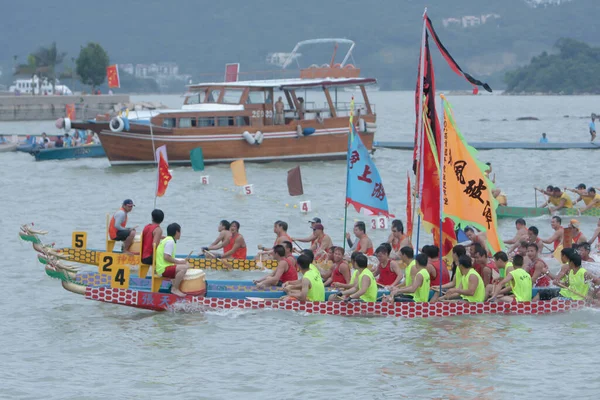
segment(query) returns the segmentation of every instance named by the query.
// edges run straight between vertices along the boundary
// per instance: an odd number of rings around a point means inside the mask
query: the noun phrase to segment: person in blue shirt
[[[591,116],[591,121],[589,125],[589,131],[591,136],[591,140],[592,142],[595,140],[596,136],[596,132],[595,121],[596,115],[593,113]]]
[[[539,139],[539,143],[548,143],[548,139],[546,135],[546,133],[542,133],[542,137]]]
[[[65,133],[63,143],[65,144],[62,146],[67,147],[73,147],[73,144],[72,139],[69,134],[70,133]]]

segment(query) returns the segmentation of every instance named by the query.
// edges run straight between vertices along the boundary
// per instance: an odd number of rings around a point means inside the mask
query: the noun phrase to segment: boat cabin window
[[[218,126],[234,126],[234,118],[232,117],[217,117],[218,121]]]
[[[245,116],[237,116],[236,119],[236,125],[239,126],[249,126],[250,124],[249,117]]]
[[[264,93],[261,89],[261,91],[250,91],[247,100],[247,104],[264,104],[265,102],[265,98]]]
[[[194,117],[185,117],[179,119],[179,128],[189,128],[196,127],[196,118]]]
[[[163,121],[162,126],[166,128],[174,128],[176,125],[176,118],[163,118]]]
[[[244,91],[243,89],[226,89],[224,94],[223,96],[222,103],[225,104],[239,104],[240,102],[241,97]]]
[[[213,117],[199,117],[198,120],[198,127],[210,127],[215,126],[215,122]]]
[[[221,93],[221,89],[214,89],[210,91],[206,102],[210,103],[214,103],[218,101]]]

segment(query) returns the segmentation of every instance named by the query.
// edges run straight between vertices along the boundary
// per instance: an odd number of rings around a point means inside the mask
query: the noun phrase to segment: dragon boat
[[[67,263],[68,256],[43,245],[38,236],[47,232],[21,227],[21,238],[31,243],[38,254],[38,258],[45,266],[46,275],[59,279],[66,290],[84,296],[86,299],[155,311],[188,311],[195,312],[224,309],[261,309],[293,311],[303,313],[350,316],[369,316],[414,318],[485,314],[546,314],[571,311],[586,307],[586,301],[551,301],[500,303],[465,303],[461,302],[451,303],[440,302],[434,303],[341,302],[332,301],[314,302],[306,302],[280,299],[284,294],[280,287],[275,286],[259,290],[251,281],[213,280],[205,281],[203,270],[190,270],[180,289],[188,294],[182,298],[170,293],[170,282],[151,274],[151,279],[130,277],[128,268],[114,268],[106,273],[96,272],[81,272],[78,267]],[[389,292],[380,289],[378,299]],[[326,297],[336,292],[327,290]]]
[[[498,218],[529,218],[553,215],[548,208],[530,207],[499,206],[496,210]],[[574,208],[570,208],[566,209],[562,209],[554,213],[555,214],[563,216],[571,216],[576,217],[581,216],[600,217],[600,208],[592,208],[585,211],[586,212],[579,213],[578,209]]]

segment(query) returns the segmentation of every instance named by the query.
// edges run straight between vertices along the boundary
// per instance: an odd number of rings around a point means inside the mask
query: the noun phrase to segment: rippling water
[[[232,310],[190,314],[154,313],[88,301],[63,290],[58,282],[46,277],[30,246],[17,239],[18,224],[34,221],[38,227],[50,230],[49,240],[68,246],[72,230],[88,231],[88,247],[104,248],[105,213],[114,212],[124,198],[133,198],[137,205],[130,217],[130,224],[144,226],[153,210],[154,168],[109,167],[106,159],[35,163],[28,154],[3,153],[0,198],[4,211],[0,216],[0,238],[6,247],[2,266],[7,284],[0,303],[3,373],[0,379],[0,398],[63,399],[133,398],[279,399],[298,398],[454,398],[458,399],[539,398],[597,398],[600,382],[588,371],[594,371],[600,313],[590,309],[562,315],[532,316],[485,316],[413,320],[302,315],[283,311]],[[196,250],[214,239],[219,219],[238,219],[252,254],[257,245],[273,242],[272,223],[279,218],[288,221],[292,236],[308,235],[306,220],[318,215],[336,243],[341,243],[344,194],[344,162],[302,164],[305,192],[303,199],[312,201],[313,212],[306,216],[293,206],[299,201],[287,196],[286,171],[296,164],[247,165],[248,180],[255,185],[256,196],[245,197],[234,188],[227,165],[206,168],[212,184],[202,187],[199,176],[188,167],[175,167],[167,195],[156,204],[166,212],[166,223],[179,222],[183,228],[178,253]],[[543,131],[554,141],[588,141],[587,118],[600,97],[510,97],[494,96],[450,96],[459,126],[469,141],[536,141]],[[536,152],[502,150],[481,152],[481,160],[493,162],[497,183],[507,192],[511,205],[534,206],[533,186],[595,184],[599,152],[579,150]],[[414,120],[411,93],[380,92],[369,94],[377,106],[379,128],[375,140],[411,140]],[[391,209],[404,220],[406,172],[411,162],[411,152],[379,149],[374,156],[387,189]],[[1,133],[55,133],[52,122],[0,123]],[[249,279],[262,273],[208,272],[210,279]],[[543,238],[552,234],[547,216],[527,222],[539,227]],[[163,96],[146,99],[177,106],[182,100],[177,96]],[[500,221],[502,237],[513,237],[513,221]],[[591,235],[597,219],[581,218],[584,234]],[[385,240],[387,232],[370,231],[375,243]],[[541,121],[516,122],[522,116],[537,116]],[[362,217],[350,210],[350,222]]]

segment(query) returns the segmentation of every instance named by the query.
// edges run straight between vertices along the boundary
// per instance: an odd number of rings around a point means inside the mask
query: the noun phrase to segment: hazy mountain
[[[237,0],[219,1],[191,0],[164,1],[152,0],[103,0],[99,2],[23,0],[6,6],[0,31],[0,61],[6,73],[13,66],[15,54],[19,63],[25,62],[27,55],[42,45],[48,45],[55,40],[60,50],[68,51],[65,64],[70,67],[72,57],[77,57],[80,47],[90,41],[98,42],[105,48],[114,63],[147,63],[163,61],[177,61],[181,71],[192,75],[194,80],[221,80],[226,62],[240,62],[242,71],[260,71],[277,68],[266,64],[267,54],[275,52],[290,52],[297,41],[320,37],[346,37],[358,42],[354,55],[357,64],[363,68],[363,74],[378,78],[383,88],[407,89],[414,87],[424,4],[429,6],[429,15],[446,47],[464,69],[498,87],[506,70],[529,62],[531,57],[547,50],[561,37],[569,37],[595,45],[600,44],[595,13],[598,0],[510,0],[494,1],[468,0],[376,0],[371,2],[352,0],[307,0],[296,2],[265,0],[254,2]],[[439,59],[435,58],[439,84],[441,88],[465,87]],[[321,52],[322,57],[314,62],[329,63],[332,48]]]

